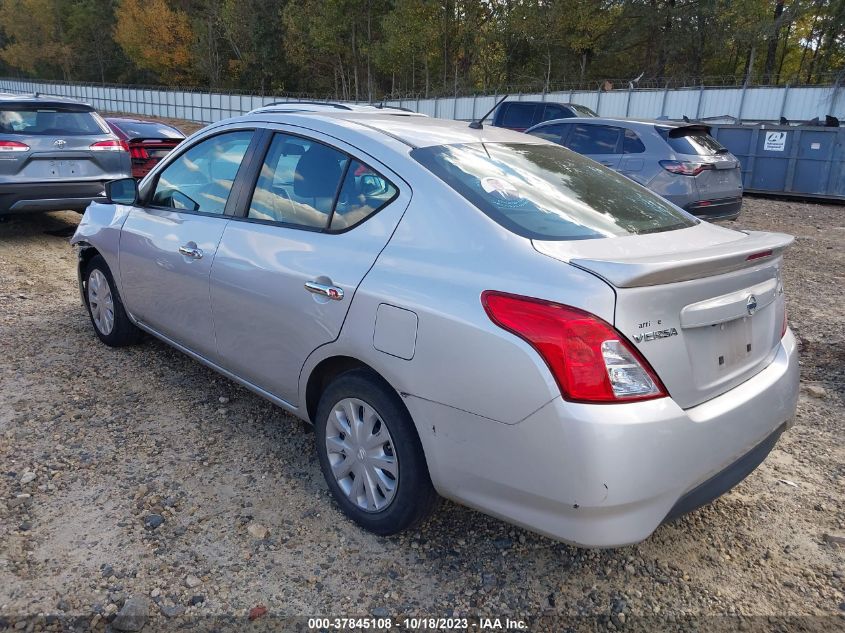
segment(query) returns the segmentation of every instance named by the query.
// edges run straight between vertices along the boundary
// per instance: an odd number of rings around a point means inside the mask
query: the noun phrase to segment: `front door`
[[[220,240],[229,219],[225,213],[236,176],[253,136],[252,130],[240,130],[212,136],[194,145],[169,164],[160,175],[146,204],[132,209],[123,226],[119,252],[119,264],[124,302],[133,316],[147,326],[199,354],[212,359],[216,354],[209,296],[209,275]]]
[[[221,363],[227,369],[289,403],[296,406],[300,371],[308,356],[317,348],[337,338],[357,287],[389,239],[410,199],[408,188],[399,189],[399,179],[371,166],[372,162],[349,155],[350,148],[340,148],[300,136],[276,133],[268,150],[253,194],[244,196],[243,210],[227,224],[211,272],[211,299]]]

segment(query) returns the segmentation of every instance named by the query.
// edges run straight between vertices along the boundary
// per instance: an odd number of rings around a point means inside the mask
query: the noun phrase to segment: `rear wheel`
[[[102,256],[96,254],[87,265],[84,272],[85,288],[84,294],[90,318],[96,334],[104,344],[114,347],[126,346],[137,343],[141,337],[141,332],[128,318],[108,266]]]
[[[315,427],[318,456],[324,476],[333,495],[345,514],[366,529],[380,535],[393,534],[414,526],[429,516],[437,504],[438,496],[431,483],[421,445],[411,418],[394,391],[377,376],[367,370],[354,370],[342,374],[330,384],[321,397],[318,407]]]

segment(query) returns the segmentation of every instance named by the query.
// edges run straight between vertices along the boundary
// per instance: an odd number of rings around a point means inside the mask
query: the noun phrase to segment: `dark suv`
[[[128,146],[113,134],[103,119],[87,104],[55,97],[0,95],[0,215],[69,209],[81,212],[93,201],[105,201],[104,185],[107,181],[130,176],[131,167]]]
[[[504,101],[496,110],[493,120],[493,126],[508,128],[518,131],[524,131],[533,126],[544,121],[558,119],[581,117],[597,117],[596,113],[588,107],[571,103],[562,103],[535,101]]]

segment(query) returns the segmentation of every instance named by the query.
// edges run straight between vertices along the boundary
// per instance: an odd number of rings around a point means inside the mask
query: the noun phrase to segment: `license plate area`
[[[749,316],[710,326],[711,329],[716,331],[710,362],[715,361],[717,370],[721,372],[730,371],[737,367],[745,364],[754,351],[753,328],[754,316]]]
[[[63,178],[71,177],[81,175],[81,167],[79,161],[69,160],[49,160],[47,172],[50,177]]]
[[[695,383],[705,388],[713,388],[725,382],[730,381],[760,365],[770,353],[773,346],[775,323],[775,304],[771,303],[753,315],[738,318],[711,325],[690,328],[683,331],[690,361],[690,366]]]

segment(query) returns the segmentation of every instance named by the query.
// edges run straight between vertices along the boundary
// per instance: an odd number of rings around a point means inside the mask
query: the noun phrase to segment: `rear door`
[[[211,297],[217,340],[222,364],[231,371],[291,404],[296,405],[300,371],[310,353],[338,336],[357,287],[387,243],[410,200],[410,188],[384,166],[351,147],[317,133],[293,134],[279,130],[274,133],[259,171],[253,176],[254,190],[245,192],[242,207],[225,229],[211,272]]]
[[[648,173],[645,168],[645,155],[646,149],[644,144],[637,133],[633,130],[627,128],[623,130],[623,139],[622,156],[619,165],[618,171],[624,175],[641,184],[645,184],[648,180]]]
[[[614,126],[582,124],[575,123],[566,142],[566,147],[580,154],[584,155],[609,168],[618,169],[622,155],[622,129]]]
[[[0,106],[0,178],[11,179],[22,184],[68,180],[73,181],[104,181],[129,175],[129,159],[127,151],[117,140],[103,120],[90,107],[80,104],[7,103]]]
[[[410,188],[384,166],[354,148],[315,132],[303,135],[301,129],[295,134],[275,130],[260,169],[253,177],[254,189],[245,191],[241,208],[225,229],[211,272],[211,298],[217,342],[222,366],[291,404],[296,404],[301,368],[312,351],[337,338],[357,287],[390,238],[410,200]]]
[[[255,135],[251,128],[220,133],[200,140],[177,157],[157,176],[145,205],[132,208],[121,230],[119,261],[123,298],[133,316],[156,331],[206,358],[215,359],[216,351],[209,293],[209,276],[217,249],[235,203],[233,192],[238,173]]]

